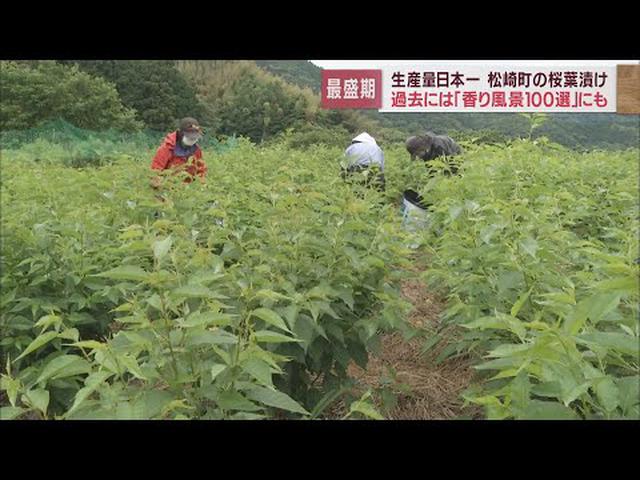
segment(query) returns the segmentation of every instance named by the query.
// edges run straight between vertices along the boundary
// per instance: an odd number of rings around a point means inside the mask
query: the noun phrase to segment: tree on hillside
[[[182,74],[176,67],[174,61],[154,60],[129,60],[125,61],[117,60],[83,60],[74,62],[85,72],[105,78],[115,85],[125,105],[137,111],[137,118],[143,122],[149,128],[157,130],[167,130],[175,128],[178,120],[183,117],[188,116],[198,117],[203,124],[207,124],[205,109],[202,104],[197,100],[195,87]]]
[[[79,70],[76,66],[67,66],[51,61],[31,61],[27,62],[1,62],[2,80],[0,84],[0,123],[3,130],[32,128],[50,120],[63,119],[78,127],[97,130],[113,128],[118,129],[136,129],[142,127],[141,123],[135,120],[135,111],[124,106],[114,85],[101,78],[97,78]]]
[[[234,134],[246,136],[256,142],[262,141],[296,124],[301,124],[305,119],[305,110],[306,104],[303,97],[288,94],[279,82],[261,79],[254,75],[248,75],[236,81],[231,89],[222,99],[216,111],[220,124],[220,132],[224,134]]]
[[[321,68],[306,60],[258,60],[256,64],[267,71],[282,78],[289,83],[303,87],[309,87],[316,94],[320,93],[321,81]]]
[[[375,131],[380,130],[380,124],[356,111],[330,111],[320,109],[320,96],[310,88],[296,85],[258,66],[256,62],[246,61],[212,60],[198,61],[176,61],[177,68],[196,85],[198,96],[211,116],[215,128],[219,133],[244,135],[256,141],[266,140],[291,128],[303,132],[315,131],[317,127],[342,128],[353,134],[364,130]],[[283,62],[293,64],[297,62]]]

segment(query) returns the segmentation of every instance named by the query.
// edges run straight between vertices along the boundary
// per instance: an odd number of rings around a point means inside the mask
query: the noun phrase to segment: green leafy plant
[[[235,149],[208,159],[211,181],[183,184],[180,176],[166,175],[162,202],[149,187],[148,158],[123,155],[98,168],[69,168],[64,161],[33,163],[24,171],[32,145],[8,153],[14,160],[3,164],[2,216],[2,362],[6,367],[1,383],[8,400],[2,417],[36,414],[43,418],[198,418],[217,419],[312,418],[320,401],[349,383],[347,368],[352,361],[364,366],[381,330],[406,329],[395,269],[408,261],[394,207],[379,207],[380,193],[365,189],[358,195],[340,180],[338,164],[328,169],[325,158],[335,156],[336,150],[320,149],[304,156],[279,144],[263,150],[241,141]]]
[[[448,306],[443,315],[445,325],[455,324],[464,328],[459,340],[443,348],[440,360],[457,355],[473,355],[477,360],[476,368],[483,377],[482,385],[469,390],[465,398],[470,402],[485,406],[488,418],[638,418],[639,361],[638,316],[638,220],[636,152],[578,154],[552,144],[535,145],[523,140],[506,149],[483,147],[467,153],[461,178],[445,178],[421,190],[432,199],[433,228],[425,234],[424,244],[429,246],[431,265],[424,278],[448,296]]]

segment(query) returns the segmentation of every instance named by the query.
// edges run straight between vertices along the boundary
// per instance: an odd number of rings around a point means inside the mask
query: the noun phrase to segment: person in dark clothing
[[[430,161],[440,157],[449,157],[461,154],[462,150],[451,137],[444,135],[437,135],[432,132],[427,132],[420,135],[410,137],[405,144],[407,151],[410,153],[412,161],[418,158],[428,163]],[[457,173],[458,168],[454,165],[450,165],[452,174]]]

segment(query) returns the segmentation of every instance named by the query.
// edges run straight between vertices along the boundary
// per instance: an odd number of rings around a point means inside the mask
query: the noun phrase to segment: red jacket
[[[195,150],[193,154],[193,163],[189,160],[189,156],[185,157],[176,156],[174,152],[178,133],[174,131],[165,137],[163,143],[158,149],[156,154],[152,161],[151,168],[157,170],[162,170],[183,166],[189,161],[189,164],[184,167],[176,169],[176,171],[186,170],[191,176],[197,175],[202,178],[206,175],[207,167],[205,163],[202,159],[202,152],[199,146],[195,146]],[[185,181],[190,182],[190,177]]]

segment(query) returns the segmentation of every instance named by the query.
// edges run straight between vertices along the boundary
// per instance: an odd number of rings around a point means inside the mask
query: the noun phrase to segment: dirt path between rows
[[[443,344],[421,354],[425,341],[424,336],[405,341],[400,333],[382,335],[379,355],[370,355],[369,362],[366,371],[354,364],[349,369],[350,376],[359,382],[358,392],[382,387],[381,379],[389,376],[390,369],[395,372],[396,386],[390,388],[396,396],[397,404],[386,412],[380,409],[381,405],[379,398],[376,403],[386,419],[396,420],[477,419],[483,418],[481,409],[474,406],[463,406],[462,392],[471,385],[475,374],[469,358],[450,359],[436,365],[436,358],[444,346]],[[401,290],[403,297],[414,306],[407,320],[415,327],[433,329],[438,325],[440,312],[445,308],[445,300],[430,292],[425,284],[418,278],[403,281]],[[340,404],[333,409],[332,418],[340,418],[346,411],[346,405]],[[442,333],[445,340],[449,333]],[[396,384],[404,384],[404,388]]]

